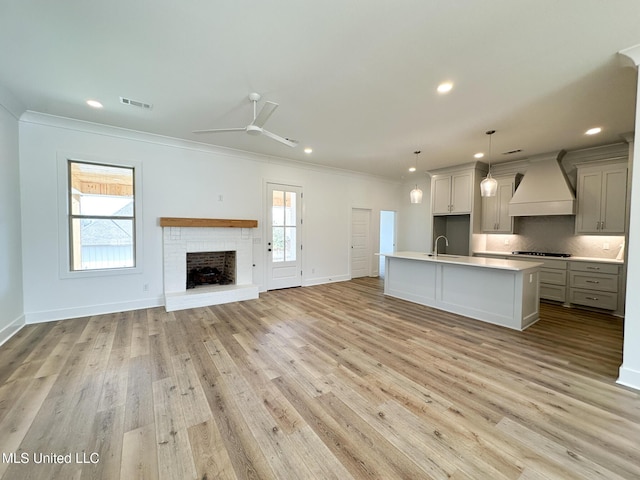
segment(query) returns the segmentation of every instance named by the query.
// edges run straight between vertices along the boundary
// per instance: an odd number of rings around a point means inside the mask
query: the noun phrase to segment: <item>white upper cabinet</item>
[[[473,170],[445,175],[434,175],[432,182],[432,214],[436,215],[459,214],[470,213],[472,209],[473,193]]]
[[[514,220],[509,215],[509,202],[512,197],[515,190],[516,180],[516,175],[501,177],[494,177],[498,183],[496,196],[492,197],[482,197],[482,229],[483,233],[498,233],[509,234],[513,233]]]
[[[586,167],[578,167],[577,174],[577,195],[578,209],[576,217],[576,234],[598,234],[621,235],[625,233],[627,181],[627,165],[623,163],[607,165]]]

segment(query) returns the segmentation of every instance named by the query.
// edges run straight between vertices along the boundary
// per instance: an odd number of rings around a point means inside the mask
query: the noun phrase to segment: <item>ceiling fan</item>
[[[198,130],[192,132],[197,134],[206,133],[235,132],[243,131],[251,135],[264,135],[272,139],[291,147],[295,147],[298,142],[275,134],[264,129],[263,126],[279,105],[277,103],[266,101],[258,114],[257,111],[257,102],[261,99],[261,95],[257,93],[251,93],[248,98],[253,104],[253,121],[245,127]]]

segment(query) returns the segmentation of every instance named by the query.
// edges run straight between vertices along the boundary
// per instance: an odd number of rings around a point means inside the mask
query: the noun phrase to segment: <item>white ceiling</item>
[[[494,163],[561,149],[573,149],[617,142],[634,128],[636,69],[624,66],[617,51],[640,44],[640,0],[323,0],[206,1],[202,0],[17,1],[0,0],[0,83],[30,110],[400,179],[409,175],[406,168],[415,161],[414,150],[420,150],[419,171],[472,161],[474,152],[487,150],[486,129],[497,129],[493,139]],[[281,105],[264,127],[277,134],[300,141],[294,150],[265,137],[236,133],[194,135],[191,130],[245,126],[253,117],[247,94],[254,91]],[[120,95],[153,104],[151,111],[120,104]],[[454,81],[455,87],[448,95],[437,95],[436,86],[444,80]],[[588,138],[583,132],[594,125],[603,127],[602,134]],[[89,97],[105,104],[102,110],[94,110],[84,104]],[[506,156],[500,153],[521,148],[521,154]],[[307,145],[315,150],[310,156],[302,151]]]

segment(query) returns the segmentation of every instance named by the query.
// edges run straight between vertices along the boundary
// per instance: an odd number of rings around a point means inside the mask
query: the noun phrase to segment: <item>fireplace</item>
[[[204,285],[231,285],[236,283],[236,251],[216,251],[214,252],[187,252],[186,257],[186,269],[187,273],[186,284],[186,288],[189,289]]]
[[[163,230],[163,252],[164,296],[166,310],[171,311],[259,298],[258,285],[253,283],[253,254],[254,242],[253,233],[258,221],[180,218],[164,217],[159,220]],[[202,269],[200,277],[207,280],[194,288],[187,288],[189,272],[197,268]],[[213,255],[219,258],[213,263],[200,263],[202,258]],[[223,272],[217,283],[209,283],[214,277],[219,276],[213,269]],[[192,258],[197,259],[193,267],[191,265]]]

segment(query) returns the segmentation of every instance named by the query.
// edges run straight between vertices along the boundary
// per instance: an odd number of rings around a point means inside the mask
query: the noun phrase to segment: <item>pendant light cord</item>
[[[493,130],[489,130],[485,132],[489,137],[489,142],[488,163],[489,167],[488,170],[488,177],[492,176],[491,175],[491,167],[492,147],[492,135],[497,131]]]

